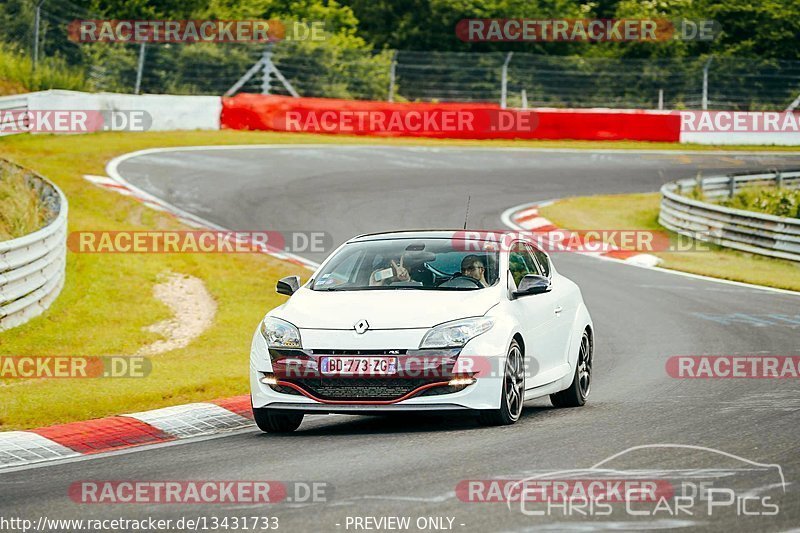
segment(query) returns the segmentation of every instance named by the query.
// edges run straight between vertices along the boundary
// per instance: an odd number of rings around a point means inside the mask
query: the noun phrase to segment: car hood
[[[496,287],[471,291],[395,290],[370,290],[333,292],[315,291],[302,287],[281,307],[273,315],[306,329],[332,329],[351,330],[358,321],[366,318],[370,329],[428,328],[444,322],[461,318],[484,315],[498,300]]]

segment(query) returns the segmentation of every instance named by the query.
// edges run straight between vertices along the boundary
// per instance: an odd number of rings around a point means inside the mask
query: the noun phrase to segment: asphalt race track
[[[568,254],[553,254],[557,269],[579,283],[595,323],[597,339],[592,396],[586,408],[555,410],[546,399],[531,403],[516,426],[483,429],[472,421],[430,416],[376,417],[312,416],[291,436],[268,436],[252,430],[0,474],[1,507],[22,516],[85,517],[278,516],[282,531],[354,531],[346,517],[410,516],[412,526],[419,517],[450,517],[454,531],[490,531],[695,528],[719,531],[784,531],[800,525],[800,387],[796,379],[680,380],[667,376],[664,363],[672,355],[713,354],[800,355],[800,296],[707,281]],[[500,213],[511,206],[539,200],[600,193],[655,191],[665,181],[682,177],[750,169],[800,167],[800,155],[739,155],[365,147],[329,147],[316,145],[155,153],[131,158],[121,164],[118,171],[133,184],[173,204],[230,229],[327,231],[336,245],[355,234],[401,228],[461,228],[467,195],[472,195],[469,224],[473,228],[501,229]],[[746,516],[735,506],[694,509],[694,513],[629,516],[622,505],[607,517],[555,509],[543,516],[526,515],[518,504],[462,502],[454,493],[460,480],[521,478],[552,471],[586,469],[632,447],[651,444],[681,444],[713,449],[651,448],[632,450],[604,464],[622,478],[634,471],[643,479],[666,471],[686,481],[711,479],[749,497],[745,510],[765,512],[764,496],[780,506],[774,516]],[[284,503],[271,506],[77,505],[66,496],[70,483],[85,479],[242,480],[327,481],[333,486],[329,503]],[[246,370],[248,339],[242,339],[242,372]],[[778,465],[785,479],[785,493],[776,469],[753,464]],[[585,479],[601,476],[592,470],[576,475]],[[319,261],[325,254],[307,254]]]

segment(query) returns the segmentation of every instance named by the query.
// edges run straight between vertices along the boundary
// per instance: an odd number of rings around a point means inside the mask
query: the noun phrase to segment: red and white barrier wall
[[[725,145],[800,145],[800,112],[667,111],[602,109],[570,109],[538,108],[527,110],[513,109],[503,110],[497,104],[427,103],[392,103],[377,101],[360,101],[320,98],[295,98],[273,95],[241,94],[231,98],[222,98],[222,128],[380,136],[405,136],[439,138],[484,139],[518,139],[627,140]]]
[[[634,110],[589,109],[584,110],[560,109],[503,110],[497,104],[429,103],[392,103],[377,101],[360,101],[320,98],[294,98],[281,96],[241,94],[230,98],[223,98],[221,124],[223,128],[399,137],[404,136],[436,138],[481,139],[565,139],[588,140],[630,140],[678,142],[680,134],[680,117],[669,112]]]
[[[221,98],[216,96],[166,95],[138,95],[111,93],[92,93],[62,90],[47,90],[13,97],[14,101],[4,105],[4,99],[0,99],[0,133],[10,133],[9,122],[15,118],[3,113],[43,113],[55,111],[75,111],[128,112],[132,111],[143,112],[148,114],[147,131],[199,130],[220,130]],[[70,131],[70,133],[80,133],[80,131]],[[56,130],[52,133],[62,133]]]
[[[526,110],[501,108],[491,103],[396,103],[319,98],[295,98],[274,95],[242,94],[233,97],[166,95],[137,95],[53,90],[0,98],[0,118],[10,113],[61,110],[94,110],[103,111],[136,110],[145,111],[151,119],[146,130],[208,130],[227,129],[325,133],[393,137],[415,137],[463,139],[624,140],[691,143],[713,145],[800,145],[800,112],[662,111],[643,110],[538,108]]]

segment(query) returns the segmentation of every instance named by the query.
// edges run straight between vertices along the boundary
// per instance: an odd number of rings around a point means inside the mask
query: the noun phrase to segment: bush
[[[62,58],[45,58],[40,61],[34,72],[32,59],[10,46],[0,43],[0,80],[6,82],[3,86],[15,88],[4,92],[8,93],[54,89],[84,90],[86,86],[85,76],[82,69],[69,66]]]
[[[770,187],[748,187],[737,193],[731,198],[719,202],[722,206],[733,208],[760,212],[776,216],[800,218],[800,190]]]

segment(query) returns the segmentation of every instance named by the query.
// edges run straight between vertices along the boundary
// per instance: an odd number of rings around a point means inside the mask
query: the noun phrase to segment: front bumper
[[[253,406],[324,413],[358,413],[476,409],[495,409],[499,407],[502,381],[491,369],[503,368],[505,341],[498,342],[486,334],[476,337],[459,351],[420,351],[416,349],[427,329],[374,330],[358,336],[352,331],[327,330],[300,330],[305,350],[288,351],[268,350],[265,341],[258,331],[253,336],[250,361],[251,391]],[[353,354],[365,355],[393,355],[397,357],[399,368],[419,370],[413,366],[414,360],[430,367],[424,372],[411,372],[401,377],[322,377],[315,373],[319,356]],[[449,386],[453,373],[461,376],[472,373],[476,379],[474,383],[464,386]],[[305,372],[287,373],[286,359],[291,359],[296,370],[298,362]],[[266,372],[277,378],[277,383],[267,384],[260,382]],[[476,373],[463,370],[474,370],[476,360],[483,371]],[[430,364],[431,360],[443,363],[435,370]],[[457,362],[455,366],[446,364],[449,358]],[[500,353],[490,355],[489,346]]]

